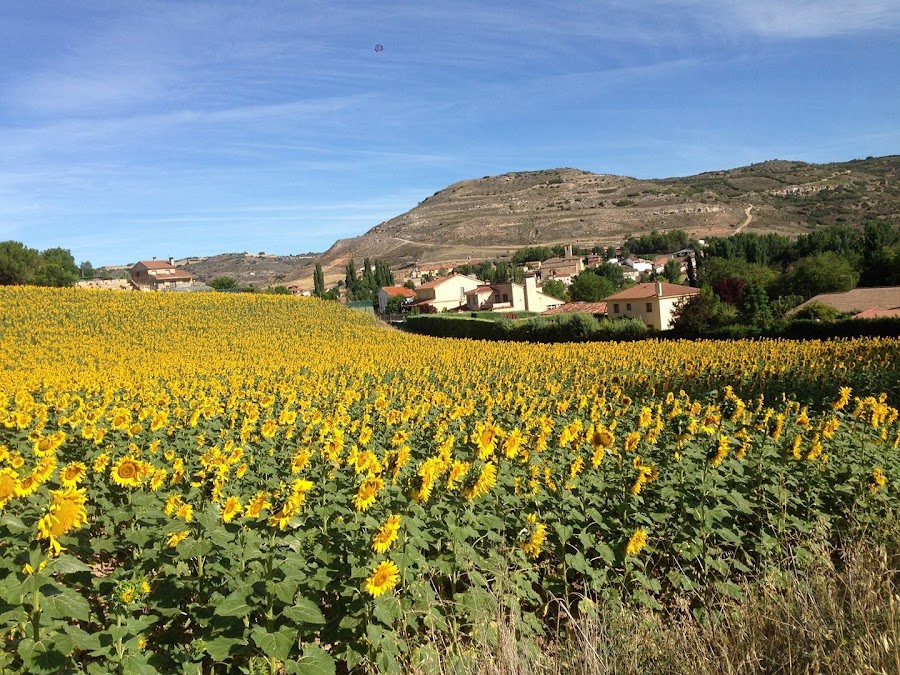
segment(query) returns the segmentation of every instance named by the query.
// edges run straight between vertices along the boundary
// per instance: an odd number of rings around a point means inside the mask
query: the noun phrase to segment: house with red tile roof
[[[789,312],[792,314],[813,303],[820,303],[833,308],[845,314],[850,314],[857,318],[877,318],[898,316],[900,312],[900,286],[880,287],[856,288],[846,292],[818,294]]]
[[[453,274],[446,277],[441,277],[419,285],[415,290],[415,301],[409,305],[413,308],[429,305],[438,311],[447,311],[465,309],[467,292],[484,285],[484,282],[473,277],[461,274]]]
[[[585,313],[597,316],[606,316],[607,312],[607,302],[596,302],[576,301],[561,304],[554,308],[548,310],[544,315],[551,315],[573,313]]]
[[[390,287],[383,287],[379,290],[377,295],[379,312],[383,314],[386,310],[387,304],[390,298],[398,296],[403,298],[403,304],[410,304],[414,302],[416,297],[415,291],[404,286],[392,286]]]
[[[509,312],[527,311],[540,313],[562,304],[561,300],[545,294],[538,289],[535,275],[527,275],[524,284],[511,282],[482,285],[465,293],[466,301],[466,309],[473,311],[486,311]]]
[[[675,309],[695,295],[700,293],[699,289],[669,283],[661,281],[656,281],[633,286],[605,298],[608,316],[612,318],[639,318],[649,327],[659,330],[667,330],[672,327]]]
[[[153,259],[149,261],[141,261],[133,265],[129,271],[129,278],[134,285],[141,290],[165,290],[193,286],[195,278],[191,273],[177,269],[171,262]]]

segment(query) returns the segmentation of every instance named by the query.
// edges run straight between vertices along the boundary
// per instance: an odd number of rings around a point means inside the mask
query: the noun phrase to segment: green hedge
[[[634,319],[597,319],[584,312],[550,316],[536,316],[526,319],[513,320],[502,318],[481,319],[459,314],[453,315],[424,315],[409,317],[401,327],[409,332],[440,337],[448,337],[484,340],[522,341],[542,343],[599,341],[623,341],[647,338],[650,331],[641,321]]]

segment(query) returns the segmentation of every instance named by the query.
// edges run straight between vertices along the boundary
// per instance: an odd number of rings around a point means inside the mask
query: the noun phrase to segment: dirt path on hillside
[[[751,204],[744,211],[746,217],[744,221],[737,228],[734,232],[734,234],[740,233],[752,220],[751,210],[755,207]]]

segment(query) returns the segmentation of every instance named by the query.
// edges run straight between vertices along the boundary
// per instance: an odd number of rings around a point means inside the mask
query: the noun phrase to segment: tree
[[[599,301],[608,296],[613,294],[616,290],[611,281],[604,277],[599,276],[592,271],[587,270],[578,274],[573,280],[568,290],[569,296],[573,301],[579,301],[594,302]]]
[[[696,271],[694,261],[694,255],[688,255],[687,260],[687,274],[688,282],[690,287],[696,287],[697,283]]]
[[[562,300],[567,300],[567,288],[565,284],[557,279],[551,278],[542,283],[541,290],[544,294]]]
[[[764,289],[758,283],[751,283],[745,289],[739,310],[739,315],[742,323],[751,326],[762,329],[767,328],[773,321],[773,316],[769,304],[768,297]]]
[[[79,268],[69,250],[61,248],[51,248],[44,251],[40,254],[38,268],[34,280],[36,284],[45,286],[62,287],[71,286],[77,282],[80,276]]]
[[[82,261],[79,267],[80,273],[81,278],[86,280],[95,278],[96,273],[90,261]]]
[[[666,263],[664,268],[663,275],[670,283],[676,284],[680,282],[682,277],[681,264],[678,260],[673,258]]]
[[[346,265],[345,270],[345,287],[347,288],[348,300],[356,299],[355,297],[359,284],[355,263],[354,259],[350,259]]]
[[[610,281],[615,291],[623,289],[626,285],[626,281],[622,267],[616,264],[604,263],[590,271],[594,274]]]
[[[393,295],[388,298],[385,309],[386,312],[392,314],[400,314],[403,310],[403,306],[406,299],[403,295]]]
[[[321,298],[325,293],[325,286],[324,275],[321,264],[317,262],[315,265],[313,280],[314,286],[314,295]]]
[[[37,250],[32,249],[17,241],[5,241],[0,243],[0,285],[20,285],[33,283],[40,261],[40,255]]]
[[[735,306],[739,305],[743,300],[745,292],[748,286],[748,282],[739,277],[728,277],[716,281],[712,286],[713,291],[722,301]]]
[[[209,286],[218,291],[230,290],[237,288],[237,280],[229,276],[220,276],[211,280],[208,284]]]
[[[693,336],[702,335],[716,328],[734,323],[736,316],[736,312],[734,308],[722,302],[707,286],[699,293],[690,297],[687,301],[676,307],[673,320],[673,330],[677,335]]]
[[[802,258],[790,266],[782,280],[782,288],[783,294],[795,294],[800,295],[807,299],[821,293],[836,292],[845,292],[855,287],[858,279],[856,270],[852,263],[839,254],[831,252],[824,252]]]

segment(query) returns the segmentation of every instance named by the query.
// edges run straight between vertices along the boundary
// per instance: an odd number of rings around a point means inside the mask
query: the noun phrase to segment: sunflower
[[[880,467],[876,467],[870,475],[868,483],[869,488],[873,493],[884,487],[886,485],[887,481],[886,477]]]
[[[186,522],[191,522],[193,519],[193,505],[186,503],[181,503],[178,507],[175,513],[176,517],[180,518]]]
[[[521,547],[526,554],[533,558],[537,558],[540,554],[542,545],[546,538],[547,531],[545,525],[538,522],[536,514],[530,514],[526,516],[527,524],[525,530],[525,540]]]
[[[470,502],[479,496],[488,492],[496,484],[497,474],[496,464],[488,461],[483,467],[478,477],[471,486],[462,493]]]
[[[468,462],[454,461],[447,480],[447,489],[451,490],[455,489],[456,485],[465,477],[471,465]]]
[[[637,446],[639,442],[641,437],[640,433],[636,431],[632,431],[626,438],[625,442],[624,447],[627,452],[633,451]]]
[[[730,444],[729,436],[721,435],[718,441],[717,448],[710,459],[711,464],[716,467],[722,464],[728,453]]]
[[[607,449],[611,447],[615,441],[615,439],[612,433],[603,427],[598,427],[591,435],[590,439],[591,445],[595,448],[602,448]]]
[[[376,476],[368,476],[360,486],[354,498],[354,504],[357,511],[365,511],[375,503],[377,494],[384,486],[384,481],[380,478]]]
[[[240,515],[243,509],[239,498],[235,496],[231,496],[226,500],[224,505],[222,508],[222,518],[225,523],[229,522],[236,516]]]
[[[85,489],[77,489],[67,488],[62,490],[50,491],[52,501],[47,514],[42,517],[38,523],[38,529],[37,540],[48,540],[53,555],[57,555],[63,550],[57,538],[74,529],[79,528],[87,522],[86,499]]]
[[[159,469],[154,472],[150,482],[150,486],[153,491],[159,490],[165,483],[167,476],[167,471],[164,469]]]
[[[141,477],[144,468],[139,461],[130,456],[120,457],[110,470],[114,484],[124,487],[138,487],[141,483]]]
[[[245,509],[245,515],[251,518],[257,518],[263,509],[271,509],[271,504],[268,498],[268,493],[264,491],[260,491],[247,505]]]
[[[72,462],[62,468],[59,475],[59,479],[62,486],[68,488],[76,487],[78,483],[82,481],[86,475],[87,469],[86,465],[81,462]]]
[[[166,540],[166,547],[173,548],[186,539],[189,535],[189,530],[183,530],[176,532],[172,533]]]
[[[19,487],[19,480],[15,470],[5,467],[0,470],[0,509],[2,509],[9,499],[16,495]]]
[[[647,542],[647,532],[642,528],[638,528],[630,538],[626,547],[626,555],[637,555],[645,546]]]
[[[832,404],[832,408],[836,411],[842,410],[847,404],[849,402],[852,390],[850,387],[842,387],[840,390],[840,395],[839,399]]]
[[[386,552],[393,542],[397,539],[401,516],[392,514],[381,527],[374,537],[372,545],[372,549],[378,553],[382,553]]]
[[[372,573],[365,581],[365,590],[373,597],[378,597],[395,587],[399,579],[399,570],[396,564],[392,561],[387,561],[378,564]]]

